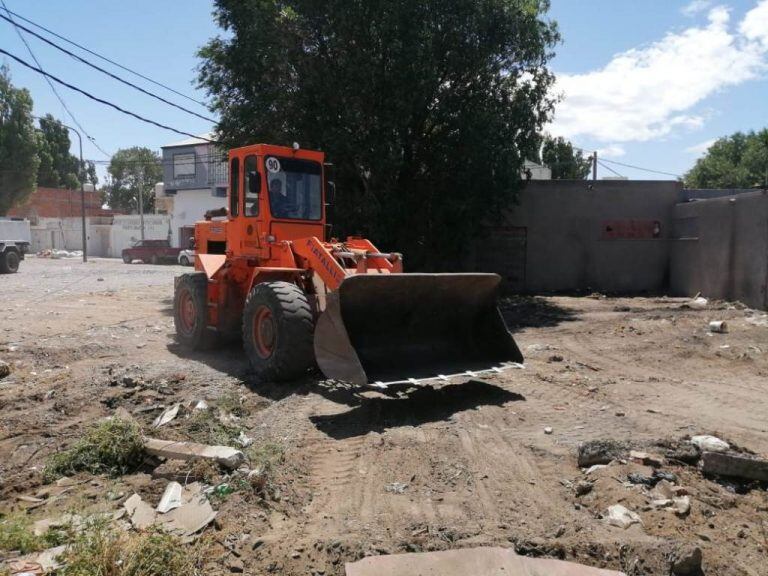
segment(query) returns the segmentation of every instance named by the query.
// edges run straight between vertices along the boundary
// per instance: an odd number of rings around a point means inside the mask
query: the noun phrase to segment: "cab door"
[[[243,158],[243,174],[244,182],[243,191],[242,216],[244,221],[243,232],[243,249],[245,254],[257,256],[262,259],[269,259],[269,248],[266,240],[267,230],[265,208],[263,199],[261,171],[259,169],[260,157],[255,154],[246,154]]]

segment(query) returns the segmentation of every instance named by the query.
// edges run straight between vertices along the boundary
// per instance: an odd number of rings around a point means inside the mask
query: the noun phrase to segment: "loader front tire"
[[[313,343],[314,323],[311,308],[306,295],[298,286],[287,282],[278,281],[258,284],[252,289],[246,300],[243,313],[243,342],[246,353],[258,379],[264,381],[287,381],[299,378],[314,365],[314,354]]]
[[[174,322],[176,330],[176,338],[184,346],[197,351],[211,347],[215,341],[215,332],[207,327],[207,287],[208,281],[205,272],[199,272],[181,275],[175,289],[174,298]]]
[[[13,250],[9,250],[2,253],[0,253],[0,273],[5,274],[10,274],[18,272],[20,260],[18,253]]]

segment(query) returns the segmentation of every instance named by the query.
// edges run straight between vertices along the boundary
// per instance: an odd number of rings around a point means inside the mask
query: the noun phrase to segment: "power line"
[[[0,48],[0,53],[4,54],[26,67],[43,75],[48,78],[97,102],[115,109],[122,113],[133,117],[144,122],[178,134],[195,138],[211,143],[216,143],[216,141],[201,137],[157,122],[125,109],[111,102],[95,96],[84,90],[62,80],[38,67],[32,65],[20,58]]]
[[[21,25],[16,23],[9,17],[0,14],[0,17],[11,23],[19,29],[23,30],[62,52],[79,61],[105,74],[118,81],[143,93],[164,103],[209,122],[216,123],[215,119],[199,114],[182,106],[176,104],[164,98],[146,90],[118,76],[64,48],[52,41]]]
[[[5,11],[33,26],[46,32],[51,35],[80,49],[96,57],[136,76],[165,89],[175,94],[200,105],[207,108],[207,104],[148,77],[138,72],[120,64],[96,52],[89,49],[82,45],[59,34],[16,13],[11,11],[6,8]]]
[[[46,77],[46,81],[63,108],[68,113],[72,120],[78,127],[92,144],[103,154],[108,157],[112,156],[104,150],[98,145],[93,137],[89,135],[87,131],[82,126],[69,108],[48,77]],[[30,55],[39,68],[43,68],[26,40],[20,30],[18,26],[12,18],[6,18],[14,27],[19,37],[22,41]],[[7,7],[5,0],[1,0],[3,8],[10,17],[11,14]]]
[[[681,178],[681,175],[642,167],[605,159],[602,159],[602,161],[621,166],[642,171],[663,175],[671,176],[677,178]]]
[[[624,176],[603,163],[603,161],[602,160],[598,160],[598,165],[608,170],[614,174],[619,177],[624,178]]]

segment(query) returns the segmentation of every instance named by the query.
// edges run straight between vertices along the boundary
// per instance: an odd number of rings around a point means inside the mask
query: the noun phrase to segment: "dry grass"
[[[144,446],[140,430],[136,423],[115,418],[100,423],[88,430],[71,448],[50,456],[43,473],[44,482],[50,482],[60,477],[84,471],[94,474],[106,474],[115,476],[134,471],[141,463],[145,456]]]
[[[79,533],[62,558],[66,565],[56,573],[60,576],[193,576],[200,574],[199,567],[202,551],[184,547],[177,538],[156,529],[137,534],[127,534],[112,527],[101,521],[94,521],[89,523],[83,531]]]
[[[8,552],[17,551],[22,555],[60,545],[68,540],[68,531],[59,529],[51,530],[40,536],[35,535],[31,528],[31,521],[25,514],[16,514],[3,518],[0,522],[0,551]]]
[[[214,410],[204,410],[196,411],[185,425],[184,434],[191,440],[199,443],[216,445],[237,446],[235,440],[240,435],[241,427],[224,424]]]
[[[262,444],[253,446],[247,450],[246,454],[252,469],[259,469],[267,473],[272,471],[278,465],[284,461],[284,450],[282,446],[273,442],[267,442]]]

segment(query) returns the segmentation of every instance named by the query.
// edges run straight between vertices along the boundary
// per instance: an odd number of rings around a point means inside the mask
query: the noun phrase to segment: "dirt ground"
[[[310,379],[290,385],[253,383],[239,344],[191,355],[175,345],[172,315],[173,276],[188,270],[175,266],[126,265],[114,260],[76,261],[29,258],[16,275],[0,276],[5,305],[0,320],[0,358],[11,364],[12,374],[0,382],[0,505],[4,513],[30,505],[17,497],[41,493],[41,469],[49,455],[75,442],[89,425],[123,407],[148,429],[161,407],[203,399],[213,404],[234,395],[242,400],[238,426],[259,445],[278,446],[284,456],[274,469],[272,492],[263,498],[236,492],[214,502],[219,517],[192,546],[208,546],[206,574],[343,574],[343,564],[367,555],[487,545],[513,546],[522,554],[556,557],[633,574],[668,574],[668,553],[685,541],[702,548],[705,575],[768,575],[768,497],[763,486],[745,486],[705,479],[696,467],[668,460],[662,470],[674,473],[691,497],[691,513],[684,517],[651,506],[645,488],[626,484],[628,472],[651,472],[640,464],[616,462],[587,476],[576,464],[577,445],[591,439],[614,439],[663,455],[667,444],[695,434],[714,434],[745,450],[768,457],[768,316],[737,305],[712,302],[704,310],[688,307],[684,298],[541,297],[507,300],[502,309],[527,362],[525,368],[487,379],[425,388],[394,398]],[[67,510],[116,509],[135,491],[154,504],[168,481],[149,468],[121,478],[82,476],[82,483],[26,511],[34,519],[50,517]],[[643,522],[626,529],[610,526],[603,517],[612,504],[621,504],[639,514]],[[709,320],[727,320],[729,333],[713,334],[707,330]],[[585,478],[595,482],[590,493],[577,497],[573,486]],[[184,417],[180,417],[163,433],[184,435]],[[122,385],[122,374],[141,384]]]

